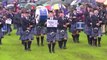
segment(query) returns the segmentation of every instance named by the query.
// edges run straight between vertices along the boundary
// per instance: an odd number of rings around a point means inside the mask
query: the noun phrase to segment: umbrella
[[[4,8],[9,9],[10,9],[14,8],[14,4],[9,4]]]
[[[56,4],[52,6],[52,9],[57,10],[61,9],[62,8],[67,8],[62,4]]]
[[[72,1],[70,5],[72,6],[73,5],[77,5],[79,3],[77,2],[79,1],[75,0],[73,2]]]
[[[107,5],[107,0],[104,2],[104,5]]]
[[[51,0],[53,1],[49,1],[44,4],[43,5],[49,4],[48,5],[60,4],[66,4],[60,0]]]
[[[40,0],[34,3],[38,4],[36,5],[41,5],[45,3],[46,2],[48,1],[46,0]]]
[[[44,3],[46,4],[43,4],[43,6],[47,6],[51,4]]]
[[[40,9],[44,8],[44,6],[37,6],[36,9]]]
[[[25,8],[23,7],[27,4],[25,3],[22,3],[18,4],[18,7],[23,8]]]
[[[44,8],[45,7],[49,10],[51,10],[51,5],[47,4],[43,4]]]
[[[107,0],[96,0],[96,2],[103,3]]]
[[[31,7],[36,8],[37,5],[34,3],[27,3],[24,7],[28,9],[29,9],[33,8]]]
[[[51,6],[49,5],[48,6],[44,6],[49,10],[51,10]]]

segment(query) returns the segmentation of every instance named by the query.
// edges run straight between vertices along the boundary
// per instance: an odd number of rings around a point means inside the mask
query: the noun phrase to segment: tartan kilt
[[[30,32],[32,31],[27,32],[29,31],[25,31],[21,34],[20,39],[23,40],[33,40],[34,38],[32,33]]]
[[[55,32],[48,32],[46,38],[47,36],[47,42],[55,42],[57,38],[56,39],[57,33]]]
[[[57,40],[60,41],[65,38],[68,39],[67,30],[57,30]]]
[[[46,27],[36,26],[34,30],[35,32],[34,31],[35,35],[39,36],[37,35],[45,35],[46,33]]]
[[[97,36],[100,37],[102,36],[102,33],[101,28],[96,28],[98,27],[92,29],[92,36],[97,37]]]
[[[92,27],[88,27],[86,24],[84,31],[87,35],[91,35],[92,33]]]

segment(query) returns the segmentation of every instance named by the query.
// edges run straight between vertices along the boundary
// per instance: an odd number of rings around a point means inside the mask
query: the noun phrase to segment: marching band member
[[[100,48],[101,44],[100,43],[101,41],[102,32],[101,32],[101,24],[102,24],[102,21],[101,18],[99,17],[99,13],[98,10],[94,10],[94,15],[92,16],[92,36],[93,36],[93,40],[92,40],[93,45],[97,46],[98,45]],[[98,44],[97,43],[98,43]]]
[[[22,23],[23,13],[20,12],[24,10],[22,9],[23,10],[19,10],[15,13],[14,14],[14,20],[13,21],[15,22],[13,22],[15,26],[16,23],[17,29],[16,35],[22,36],[23,30],[21,24],[22,26]],[[21,43],[24,45],[24,42],[23,39]],[[20,38],[19,39],[20,41]]]
[[[58,30],[57,33],[58,35],[57,38],[58,36],[58,40],[59,48],[63,49],[62,48],[66,49],[66,44],[68,36],[67,35],[67,26],[69,25],[67,17],[65,17],[63,12],[60,12],[60,15],[58,19]]]
[[[92,17],[94,14],[91,10],[89,13],[89,16],[86,17],[85,24],[85,32],[87,36],[89,46],[90,45],[92,45],[92,41],[93,37],[91,36],[92,28]]]
[[[40,46],[40,40],[41,40],[41,46],[44,46],[43,42],[44,44],[44,36],[46,32],[46,28],[45,27],[38,24],[36,26],[36,35],[37,45]],[[40,39],[40,38],[41,38],[41,39]]]
[[[35,18],[36,18],[36,29],[35,27],[36,33],[35,32],[36,35],[37,45],[40,46],[40,39],[41,41],[41,46],[44,46],[44,36],[46,33],[46,28],[44,24],[42,22],[40,23],[40,18],[42,18],[41,20],[44,20],[46,19],[43,19],[44,17],[45,16],[41,17],[39,16],[39,12],[37,12],[37,14]]]
[[[0,46],[2,43],[2,39],[4,35],[3,34],[2,28],[4,23],[3,18],[2,14],[1,16],[0,14]]]
[[[21,20],[21,10],[18,10],[18,11],[14,13],[14,21],[13,19],[14,23],[13,21],[14,25],[18,26],[17,27],[17,31],[16,34],[19,35],[20,35],[22,30],[20,29],[22,29],[21,26],[22,21]]]
[[[70,31],[72,34],[73,42],[79,42],[78,38],[76,38],[80,36],[77,34],[78,32],[76,28],[76,24],[78,16],[77,18],[77,10],[75,8],[73,11],[73,14],[70,14],[70,18],[69,19],[71,26],[70,30],[72,31]]]
[[[22,12],[22,19],[21,17],[22,21],[22,25],[21,25],[23,30],[22,37],[21,35],[21,40],[25,42],[24,43],[25,50],[31,51],[31,44],[33,39],[33,35],[31,34],[32,24],[29,18],[29,14],[26,10],[26,12]]]
[[[10,9],[9,9],[7,14],[7,18],[8,18],[6,23],[7,25],[7,33],[9,36],[12,30],[11,25],[13,21],[14,17],[13,11]]]
[[[56,41],[57,37],[56,39],[57,31],[57,27],[48,27],[47,25],[47,33],[46,37],[47,35],[47,39],[49,51],[51,54],[52,52],[55,53],[55,47]],[[49,20],[54,20],[54,18],[56,21],[56,18],[55,18],[53,13],[54,12],[50,11],[49,16]]]

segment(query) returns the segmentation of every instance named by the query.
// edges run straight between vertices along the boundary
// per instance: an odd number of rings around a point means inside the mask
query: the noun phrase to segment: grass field
[[[55,54],[51,54],[48,52],[47,43],[45,39],[45,46],[41,47],[43,46],[38,47],[36,44],[36,40],[33,40],[32,49],[32,51],[28,52],[30,51],[24,51],[24,47],[21,45],[21,41],[19,40],[19,36],[16,36],[15,33],[16,31],[14,30],[11,34],[11,36],[6,35],[3,39],[3,44],[4,45],[0,46],[0,60],[107,60],[107,36],[103,36],[102,41],[102,46],[100,47],[96,47],[90,46],[87,44],[86,35],[83,33],[81,33],[80,42],[81,43],[77,44],[73,43],[72,39],[69,32],[69,39],[67,43],[67,49],[65,50],[60,50],[58,47],[58,45],[56,45],[56,52]]]

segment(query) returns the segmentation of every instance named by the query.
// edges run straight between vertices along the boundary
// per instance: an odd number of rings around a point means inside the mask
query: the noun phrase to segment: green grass
[[[59,46],[57,44],[55,49],[56,51],[56,53],[55,54],[51,54],[48,52],[47,43],[45,39],[45,46],[41,47],[43,46],[38,47],[36,44],[36,40],[33,40],[32,49],[32,51],[28,52],[29,51],[24,51],[24,47],[21,45],[21,41],[19,40],[19,36],[16,36],[15,33],[16,31],[14,30],[11,34],[11,36],[6,35],[3,39],[3,44],[4,45],[0,46],[0,60],[107,60],[107,43],[106,39],[107,41],[107,36],[103,36],[102,41],[102,47],[96,47],[90,46],[87,44],[86,35],[83,33],[81,33],[80,42],[79,44],[75,43],[77,44],[73,43],[72,38],[70,35],[70,32],[69,35],[69,39],[67,43],[67,49],[65,50],[61,50],[57,47]]]

